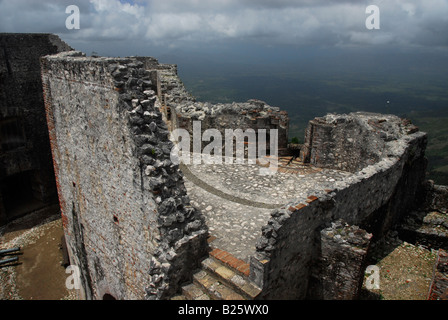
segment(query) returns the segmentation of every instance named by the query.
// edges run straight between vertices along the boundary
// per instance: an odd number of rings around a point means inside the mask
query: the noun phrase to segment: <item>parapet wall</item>
[[[315,297],[316,292],[326,291],[315,287],[322,286],[323,279],[312,279],[313,267],[321,257],[321,230],[327,227],[329,223],[340,219],[353,226],[359,226],[372,233],[374,238],[379,237],[398,222],[409,207],[415,204],[415,197],[424,180],[426,165],[424,156],[427,140],[426,134],[421,132],[410,133],[399,118],[391,116],[386,118],[387,124],[400,133],[396,138],[382,142],[384,152],[377,163],[366,166],[336,185],[335,189],[319,194],[310,194],[307,199],[300,199],[274,211],[270,220],[263,230],[257,245],[257,252],[251,261],[251,279],[263,289],[264,298],[287,299],[302,299],[308,297]],[[377,119],[380,115],[370,114],[352,114],[340,117],[343,125],[354,118],[361,117],[363,122]],[[333,148],[326,147],[329,153],[338,151],[333,144]],[[357,163],[366,163],[366,159],[360,158]],[[358,136],[350,136],[355,142]],[[332,128],[336,133],[339,128]],[[354,121],[350,123],[360,123],[361,121]],[[373,130],[372,135],[377,135]]]
[[[224,138],[226,129],[241,129],[244,133],[249,129],[253,129],[256,133],[261,129],[266,129],[268,134],[270,129],[276,129],[278,133],[278,140],[277,147],[280,154],[285,153],[288,145],[289,123],[289,118],[287,112],[277,107],[270,106],[266,102],[253,99],[242,103],[214,104],[207,102],[197,102],[186,89],[177,74],[177,66],[173,65],[160,65],[158,69],[161,75],[162,89],[163,93],[162,98],[165,108],[165,114],[170,130],[181,128],[187,130],[191,137],[193,134],[193,121],[201,121],[201,134],[208,129],[215,129],[219,131],[223,138],[223,147],[225,143]],[[267,136],[266,143],[268,151],[270,147],[270,136]],[[202,147],[208,144],[203,140]],[[193,150],[193,143],[191,140],[191,150]]]
[[[404,134],[416,132],[414,131],[419,130],[407,120],[402,120],[393,115],[373,114],[359,113],[348,115],[338,115],[330,114],[324,117],[314,119],[310,121],[305,133],[305,142],[301,151],[301,160],[305,163],[309,163],[313,166],[327,168],[333,168],[352,172],[356,172],[369,165],[373,165],[379,161],[384,157],[388,156],[389,146],[388,142],[394,141]],[[397,121],[402,123],[402,125],[396,125]]]
[[[268,130],[266,134],[270,134],[270,129],[276,129],[278,136],[278,142],[277,146],[279,150],[284,152],[287,148],[289,119],[286,112],[276,107],[269,106],[265,102],[257,100],[250,100],[245,103],[219,104],[214,104],[198,102],[192,104],[182,105],[175,108],[174,112],[172,111],[171,121],[174,128],[181,128],[186,129],[193,137],[193,121],[201,121],[201,133],[208,129],[215,129],[219,131],[223,138],[223,146],[225,143],[225,129],[239,129],[246,134],[248,129],[254,130],[256,137],[256,141],[250,141],[250,138],[246,142],[255,144],[258,139],[257,133],[261,129]],[[270,136],[266,136],[266,149],[270,150]],[[203,141],[203,147],[207,144]]]
[[[161,105],[156,92],[158,84],[151,81],[151,74],[137,58],[87,58],[79,52],[44,57],[42,61],[42,75],[47,116],[65,234],[72,264],[80,267],[82,282],[87,299],[100,299],[107,294],[119,299],[160,299],[175,293],[181,284],[191,278],[192,272],[207,248],[206,241],[207,229],[199,212],[190,205],[179,169],[168,159],[172,144],[160,110]]]

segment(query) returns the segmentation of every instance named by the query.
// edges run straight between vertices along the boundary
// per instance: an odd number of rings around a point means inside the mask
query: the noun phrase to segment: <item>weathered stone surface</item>
[[[439,250],[437,259],[434,268],[433,276],[428,294],[428,300],[448,300],[448,256],[447,252],[443,250]]]
[[[337,126],[361,126],[364,134],[348,135],[354,138],[352,142],[360,146],[369,135],[373,135],[372,141],[381,142],[387,152],[379,151],[365,154],[366,159],[358,156],[351,165],[355,172],[339,182],[335,183],[330,192],[322,191],[313,194],[319,199],[306,203],[307,198],[294,200],[274,212],[259,240],[256,253],[251,260],[251,279],[262,288],[266,298],[305,298],[308,293],[308,282],[311,270],[309,266],[319,259],[319,241],[316,241],[316,234],[324,224],[341,218],[351,225],[358,225],[378,237],[394,226],[416,205],[416,197],[424,180],[426,164],[424,153],[426,145],[426,134],[419,132],[408,134],[406,130],[399,130],[401,121],[397,117],[386,118],[391,124],[392,129],[386,129],[393,137],[380,138],[375,131],[369,129],[369,119],[376,123],[382,115],[360,114],[355,113],[348,116],[329,116],[320,128],[329,134],[316,146],[324,156],[331,153],[352,152],[347,146],[340,146],[323,143],[333,141],[337,142],[331,132],[339,132]],[[323,164],[329,164],[333,167],[336,163],[323,161]],[[301,208],[292,212],[287,208]],[[352,158],[346,153],[347,160]],[[271,233],[271,226],[276,228]],[[381,121],[383,127],[388,127]],[[318,157],[313,159],[320,161]]]
[[[399,227],[400,237],[409,242],[419,244],[431,248],[448,250],[448,215],[447,211],[448,203],[448,187],[435,185],[432,181],[426,181],[423,186],[423,191],[418,198],[420,205],[415,207],[403,220]]]
[[[437,211],[444,214],[448,214],[448,186],[444,186],[436,185],[430,180],[427,185],[426,195],[427,195],[426,199],[425,208],[428,211]]]
[[[335,300],[352,300],[358,298],[362,284],[365,267],[365,261],[367,254],[369,245],[372,235],[356,226],[350,226],[344,222],[340,220],[330,224],[332,226],[321,231],[320,252],[320,256],[317,264],[312,266],[312,284],[309,288],[309,297],[314,299]]]
[[[411,134],[409,130],[410,123],[393,115],[374,114],[370,113],[357,112],[346,115],[338,115],[330,114],[324,117],[316,118],[310,122],[306,132],[304,145],[301,152],[301,158],[304,162],[313,164],[318,167],[335,168],[352,172],[358,171],[370,165],[373,165],[381,159],[385,157],[393,157],[399,152],[396,142],[404,136]]]
[[[177,74],[177,66],[169,65],[163,65],[158,67],[161,74],[162,90],[163,94],[162,101],[164,105],[164,115],[168,122],[171,131],[177,128],[186,129],[193,137],[193,121],[201,121],[201,131],[203,132],[208,129],[216,129],[221,133],[224,147],[225,129],[240,129],[245,132],[248,128],[257,131],[260,129],[274,129],[278,130],[278,148],[280,153],[287,150],[289,126],[289,118],[286,112],[277,107],[273,107],[262,101],[253,99],[243,103],[219,104],[212,104],[208,102],[197,102],[185,88],[182,83]],[[269,150],[269,139],[267,139],[267,150]],[[191,140],[191,150],[193,150],[193,143]],[[203,141],[202,148],[207,144]]]
[[[173,144],[168,138],[160,111],[160,103],[155,93],[150,75],[144,68],[144,63],[132,58],[88,58],[77,52],[46,57],[42,62],[42,76],[44,83],[46,105],[57,177],[66,237],[73,262],[81,268],[83,283],[87,298],[101,299],[106,293],[118,299],[160,299],[174,294],[182,283],[191,278],[192,272],[200,257],[206,253],[206,240],[207,230],[200,212],[190,206],[178,167],[173,165],[166,150],[171,150]]]

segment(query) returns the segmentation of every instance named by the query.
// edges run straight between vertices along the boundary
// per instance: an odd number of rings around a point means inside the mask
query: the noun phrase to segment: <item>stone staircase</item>
[[[182,294],[173,298],[173,300],[254,300],[260,294],[261,290],[248,279],[249,273],[249,265],[243,261],[237,259],[225,251],[218,249],[213,249],[209,254],[209,256],[201,262],[201,269],[194,274],[192,283],[185,285],[182,289]]]

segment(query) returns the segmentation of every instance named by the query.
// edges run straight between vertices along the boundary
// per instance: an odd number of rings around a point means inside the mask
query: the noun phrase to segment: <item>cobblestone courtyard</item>
[[[343,171],[315,168],[303,165],[297,161],[293,162],[286,166],[290,158],[280,158],[278,171],[271,175],[260,175],[261,166],[254,164],[206,164],[181,166],[186,179],[186,186],[193,205],[200,209],[205,217],[212,236],[216,238],[211,245],[227,250],[237,258],[248,262],[250,255],[255,252],[255,244],[261,233],[261,228],[266,225],[273,210],[283,206],[296,199],[305,199],[317,190],[333,190],[339,181],[351,174]]]

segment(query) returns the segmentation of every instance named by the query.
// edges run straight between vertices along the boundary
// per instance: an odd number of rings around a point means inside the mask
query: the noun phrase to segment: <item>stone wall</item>
[[[218,103],[214,104],[207,102],[198,102],[186,89],[177,74],[177,65],[160,65],[158,69],[161,75],[164,108],[166,117],[170,130],[179,128],[187,130],[192,138],[193,134],[193,121],[201,121],[201,133],[208,129],[215,129],[219,131],[223,139],[222,145],[225,146],[225,129],[241,129],[244,133],[248,129],[253,129],[256,133],[260,129],[266,129],[268,134],[270,129],[274,129],[278,130],[278,150],[281,155],[287,152],[289,128],[289,118],[287,112],[281,110],[277,107],[273,107],[262,101],[253,99],[245,102],[222,104]],[[266,143],[267,150],[271,149],[268,135]],[[202,148],[206,146],[209,142],[202,142]],[[191,151],[193,151],[193,142],[191,139]],[[222,155],[226,152],[222,150]]]
[[[186,89],[182,81],[178,75],[178,69],[177,65],[171,64],[159,64],[156,68],[159,72],[161,80],[162,96],[162,104],[167,107],[175,109],[177,106],[196,102],[196,100]],[[171,120],[169,117],[167,120]]]
[[[389,117],[387,125],[400,134],[394,139],[383,141],[383,154],[377,163],[366,166],[336,185],[336,189],[316,194],[312,194],[306,199],[298,199],[284,207],[274,211],[270,220],[263,230],[257,245],[257,252],[251,260],[251,279],[263,289],[264,298],[275,298],[302,299],[314,294],[308,292],[310,275],[320,258],[321,230],[327,227],[329,223],[338,219],[342,219],[352,226],[358,226],[373,234],[373,239],[379,237],[401,220],[401,219],[415,203],[416,195],[424,180],[426,165],[424,155],[427,139],[426,133],[406,131],[406,125],[396,117]],[[379,115],[359,114],[346,115],[348,121],[357,116],[363,118],[351,123],[359,123],[378,119]],[[357,162],[367,164],[373,151],[365,154],[369,159],[358,158]],[[328,153],[336,151],[326,146]],[[358,138],[354,134],[353,143]],[[341,121],[343,126],[347,121]],[[340,129],[332,128],[335,132]],[[378,134],[373,130],[372,135]],[[358,137],[364,139],[363,134]],[[344,151],[338,148],[338,152]]]
[[[448,300],[448,254],[445,250],[439,249],[435,264],[432,278],[428,295],[428,300]]]
[[[343,115],[338,115],[330,114],[324,117],[314,119],[310,121],[305,133],[305,142],[301,151],[301,158],[303,162],[312,164],[313,166],[339,169],[352,172],[356,172],[369,165],[373,165],[388,154],[388,142],[397,140],[402,134],[415,132],[418,129],[406,120],[398,120],[396,116],[390,115],[377,114],[377,115],[358,112],[357,114]],[[399,126],[395,125],[396,121],[403,121],[403,125]]]
[[[312,268],[312,273],[310,277],[310,284],[308,290],[309,294],[309,298],[329,300],[354,300],[358,298],[362,287],[364,276],[366,258],[372,236],[364,230],[356,226],[351,226],[341,220],[331,223],[331,226],[321,231],[319,254],[318,255],[317,266]]]
[[[257,135],[260,129],[265,129],[269,135],[271,129],[278,129],[278,143],[277,147],[280,152],[285,152],[287,148],[289,119],[286,112],[276,107],[272,107],[262,101],[256,100],[250,100],[244,103],[220,104],[214,104],[198,102],[191,104],[177,106],[171,113],[172,115],[171,120],[173,124],[173,128],[181,128],[186,129],[193,137],[193,121],[201,121],[201,133],[208,129],[216,129],[221,133],[223,140],[221,145],[225,146],[225,129],[241,129],[245,134],[248,129],[254,130],[257,138],[253,143],[257,143],[259,139]],[[266,150],[270,150],[270,137],[266,135]],[[209,143],[203,140],[202,148]],[[251,143],[249,139],[245,142]],[[193,150],[193,143],[190,148]]]
[[[426,210],[438,211],[441,213],[448,214],[448,186],[435,185],[431,182],[428,182],[429,185],[428,188],[426,203]]]
[[[172,147],[166,125],[163,121],[153,76],[141,60],[134,58],[87,58],[79,52],[45,57],[42,61],[42,73],[46,110],[65,234],[72,263],[80,267],[85,295],[87,299],[101,299],[107,294],[119,299],[162,299],[175,293],[181,284],[191,278],[193,270],[207,249],[206,239],[207,231],[202,215],[190,205],[179,168],[169,161],[169,154]]]
[[[424,190],[418,198],[421,205],[413,209],[400,226],[399,231],[401,239],[412,243],[416,243],[427,247],[448,250],[448,187],[436,185],[431,181],[427,181],[424,186]]]
[[[31,210],[36,209],[38,205],[48,205],[57,202],[50,148],[46,123],[41,79],[39,58],[44,55],[51,54],[72,49],[55,35],[45,34],[10,34],[0,33],[0,40],[0,203],[0,225]]]

